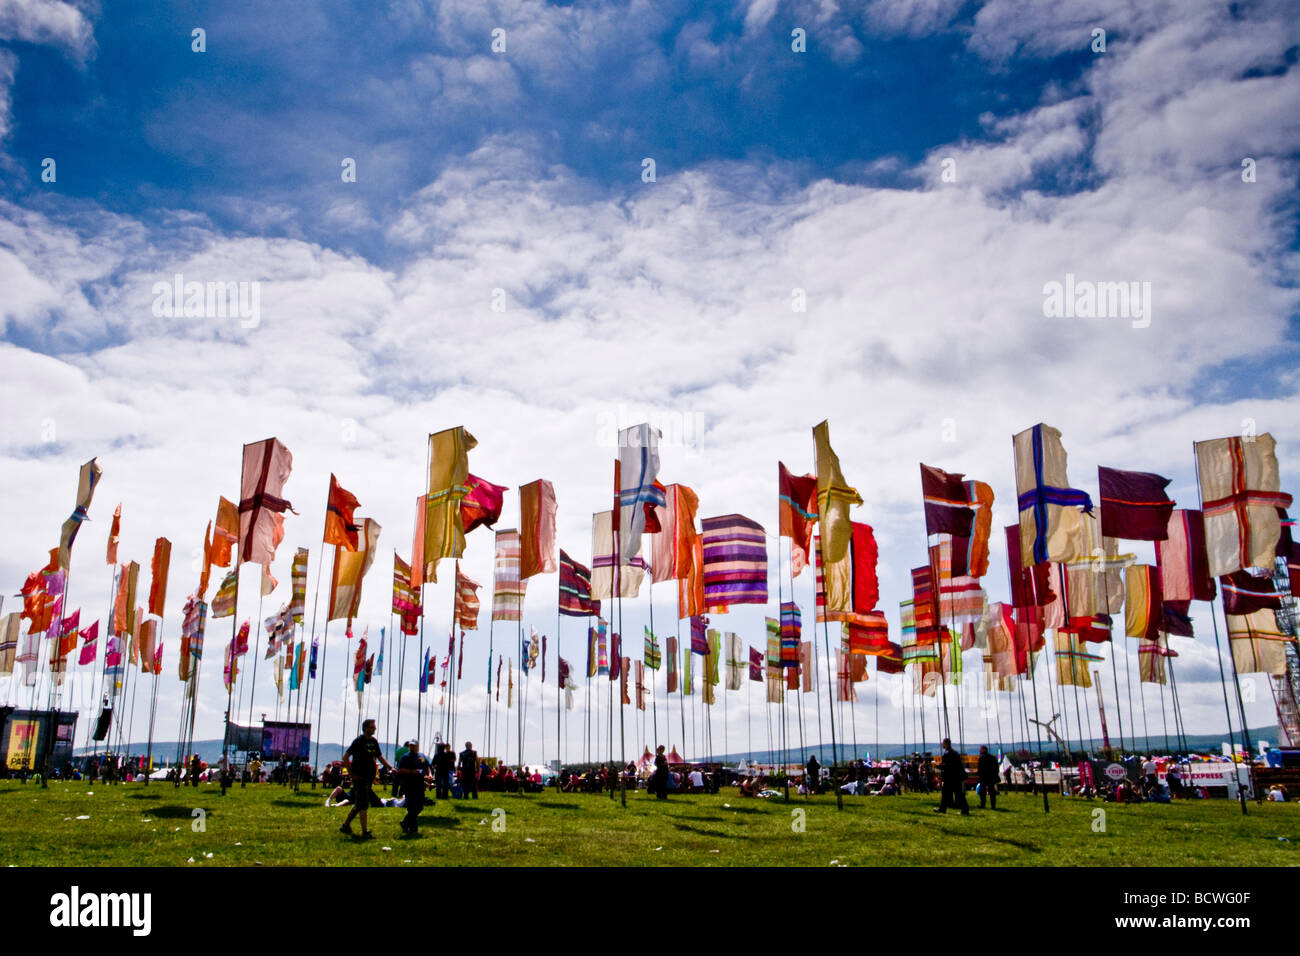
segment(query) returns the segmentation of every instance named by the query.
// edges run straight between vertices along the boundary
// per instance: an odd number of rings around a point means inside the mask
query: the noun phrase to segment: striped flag
[[[455,583],[456,589],[454,615],[455,620],[462,629],[477,629],[477,621],[480,608],[480,601],[477,594],[479,584],[461,573],[458,560],[455,567]]]
[[[520,536],[517,530],[511,529],[495,532],[494,584],[492,621],[519,621],[527,583],[520,575]]]
[[[600,613],[599,601],[593,601],[591,597],[591,572],[587,567],[577,563],[561,549],[559,567],[559,613],[570,616],[587,616]]]
[[[767,600],[767,564],[765,532],[761,525],[738,514],[703,519],[703,556],[705,604],[710,611],[724,612],[729,606],[737,604],[765,604]]]
[[[652,632],[648,626],[645,626],[645,646],[643,656],[646,667],[656,671],[661,668],[662,657],[657,638]]]

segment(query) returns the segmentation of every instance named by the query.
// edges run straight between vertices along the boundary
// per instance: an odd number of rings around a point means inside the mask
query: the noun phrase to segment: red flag
[[[463,527],[465,535],[480,526],[492,527],[499,518],[503,508],[506,486],[498,486],[471,474],[469,474],[466,484],[469,490],[461,502],[460,508]]]
[[[357,498],[338,484],[335,476],[331,473],[325,521],[323,543],[342,547],[349,551],[355,551],[359,545],[358,536],[359,528],[353,515],[359,504]]]

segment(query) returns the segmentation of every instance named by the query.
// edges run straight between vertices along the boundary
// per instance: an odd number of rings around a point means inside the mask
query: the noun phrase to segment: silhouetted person
[[[989,751],[987,746],[981,746],[977,766],[977,775],[980,787],[980,809],[985,808],[986,797],[988,798],[992,809],[996,811],[996,800],[999,783],[999,776],[997,760]]]
[[[821,767],[815,755],[810,757],[806,766],[806,784],[810,794],[815,794],[819,791],[820,777],[820,771]]]
[[[961,815],[970,815],[964,792],[964,787],[966,772],[961,756],[952,748],[950,739],[945,738],[942,742],[941,773],[942,785],[941,804],[934,812],[942,814],[950,807],[960,809]]]
[[[461,779],[462,792],[466,796],[472,795],[473,799],[478,799],[479,793],[478,754],[472,749],[472,742],[467,741],[464,749],[459,756],[459,768]]]

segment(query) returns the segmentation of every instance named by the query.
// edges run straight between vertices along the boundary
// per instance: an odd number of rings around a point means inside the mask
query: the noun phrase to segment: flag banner
[[[895,644],[890,644],[886,652],[875,656],[877,674],[905,674],[905,669],[901,645]],[[814,682],[806,677],[804,691],[809,692],[815,689]]]
[[[1092,512],[1092,500],[1084,491],[1068,487],[1067,456],[1058,430],[1042,423],[1013,436],[1019,515],[1019,530],[1022,567],[1047,561],[1072,562],[1083,556],[1082,514]]]
[[[558,687],[563,690],[571,687],[572,683],[571,670],[570,664],[564,658],[557,655],[558,663],[557,671]]]
[[[919,643],[933,643],[937,638],[936,634],[940,621],[937,605],[937,591],[933,585],[933,569],[928,565],[911,570],[913,589],[912,613]]]
[[[553,487],[549,481],[539,479],[520,487],[521,526],[520,533],[521,552],[520,565],[520,577],[525,580],[537,574],[557,571],[555,523],[556,503]]]
[[[264,597],[271,594],[278,586],[278,580],[271,575],[270,570],[270,564],[262,566],[260,594]]]
[[[726,632],[727,660],[727,675],[726,690],[731,691],[740,690],[744,684],[746,663],[744,644],[739,636],[732,632]]]
[[[230,692],[238,671],[238,658],[235,652],[235,645],[233,640],[226,643],[223,665],[223,683],[228,695]]]
[[[57,641],[55,642],[56,654],[60,659],[66,659],[76,647],[80,629],[79,620],[80,609],[62,620]]]
[[[137,626],[135,619],[136,596],[139,567],[137,562],[131,562],[127,565],[122,565],[119,577],[119,588],[114,611],[114,630],[118,635],[133,634]]]
[[[955,549],[953,539],[947,535],[940,535],[938,543],[930,547],[931,567],[931,581],[938,581],[939,585],[935,601],[935,609],[942,620],[955,627],[976,623],[983,617],[987,603],[987,597],[978,579],[969,575],[953,575]]]
[[[817,476],[817,496],[820,532],[820,547],[823,552],[822,559],[828,568],[843,560],[848,552],[852,536],[852,528],[849,513],[850,506],[862,504],[862,499],[857,490],[848,485],[842,473],[839,460],[830,445],[828,423],[824,421],[813,429],[816,452]],[[832,573],[826,583],[827,609],[833,611],[851,611],[852,596],[845,579]]]
[[[594,631],[597,651],[597,665],[596,676],[608,675],[610,670],[609,663],[607,641],[607,622],[598,618]]]
[[[779,535],[791,539],[791,572],[796,578],[808,564],[814,526],[817,521],[817,475],[794,476],[783,463],[779,463]]]
[[[678,642],[676,637],[666,637],[667,664],[667,694],[675,693],[678,689]]]
[[[1270,569],[1241,569],[1220,579],[1225,613],[1237,615],[1247,615],[1263,608],[1276,610],[1282,608],[1282,599],[1276,588]]]
[[[922,463],[920,467],[924,510],[927,535],[945,534],[965,539],[972,537],[975,513],[969,502],[963,473],[950,473]]]
[[[698,508],[698,498],[692,489],[684,485],[670,484],[664,488],[665,504],[653,506],[652,513],[654,522],[658,527],[651,549],[651,564],[653,579],[657,581],[684,579],[690,573],[694,539],[696,535],[695,519]]]
[[[303,683],[307,646],[304,641],[299,641],[296,648],[294,662],[289,679],[289,688],[290,692],[300,689]]]
[[[656,671],[660,669],[662,659],[657,637],[651,631],[647,625],[645,631],[645,644],[643,658],[646,668]]]
[[[613,511],[605,511],[593,514],[593,521],[591,590],[593,599],[599,600],[612,599],[615,575],[614,558]],[[617,568],[620,596],[628,598],[637,596],[648,565],[639,554],[635,553]]]
[[[1166,683],[1166,671],[1165,658],[1178,656],[1176,652],[1167,646],[1167,642],[1162,638],[1156,641],[1142,640],[1139,645],[1138,653],[1140,680],[1144,683],[1154,683],[1162,685]]]
[[[851,656],[838,649],[834,651],[837,677],[837,701],[855,703],[857,699],[856,689],[851,676],[850,668]]]
[[[461,519],[463,528],[466,535],[482,525],[491,529],[499,518],[504,505],[504,496],[508,490],[507,486],[498,486],[469,473],[466,483],[468,490],[461,502]]]
[[[1161,631],[1168,636],[1179,636],[1191,638],[1195,636],[1193,623],[1190,614],[1191,601],[1173,601],[1165,600],[1162,604],[1162,616]]]
[[[629,682],[630,660],[627,658],[621,658],[621,666],[619,671],[620,693],[621,705],[626,706],[631,703],[629,696]]]
[[[336,548],[330,591],[330,612],[327,620],[347,619],[349,625],[358,612],[362,593],[362,583],[376,556],[381,527],[374,519],[364,518],[358,536],[358,548],[352,551]]]
[[[541,677],[543,684],[545,683],[547,648],[547,636],[543,634],[541,637]],[[463,647],[463,634],[462,636],[462,649]]]
[[[593,602],[591,595],[591,570],[574,560],[561,549],[559,565],[559,613],[569,616],[589,616],[600,612],[599,602]]]
[[[780,629],[779,620],[768,617],[766,621],[767,636],[765,662],[765,675],[767,687],[768,703],[780,703],[784,701],[784,673],[781,666]]]
[[[767,600],[767,563],[765,533],[761,525],[738,514],[703,519],[704,590],[706,607],[711,612],[725,612],[729,606],[737,604],[765,604]]]
[[[1014,634],[1016,626],[1011,607],[1000,602],[990,604],[989,610],[991,620],[987,630],[986,643],[986,654],[994,674],[998,678],[1014,676],[1021,673],[1020,664],[1017,658]]]
[[[157,639],[157,622],[150,617],[142,622],[137,637],[137,653],[142,673],[152,673],[152,667]]]
[[[697,653],[703,655],[708,653],[707,628],[710,620],[702,615],[690,618],[691,653]]]
[[[476,630],[480,604],[480,600],[477,594],[480,585],[462,573],[457,562],[455,572],[455,583],[456,589],[455,596],[454,619],[459,627],[466,630]]]
[[[275,551],[284,535],[283,524],[285,511],[292,511],[291,503],[282,497],[284,485],[292,471],[292,454],[276,437],[244,446],[239,511],[240,560],[269,566],[274,560]]]
[[[758,649],[751,646],[749,650],[749,680],[755,682],[761,682],[763,679],[763,655]]]
[[[636,708],[641,711],[645,711],[645,702],[646,690],[644,682],[644,665],[643,661],[634,661],[634,669],[636,700]]]
[[[360,504],[357,498],[338,483],[335,475],[331,472],[323,539],[324,544],[337,546],[348,551],[355,551],[359,546],[359,526],[356,522],[355,513]]]
[[[1105,537],[1139,540],[1159,541],[1166,539],[1170,516],[1175,504],[1164,491],[1172,480],[1156,474],[1099,467],[1100,511],[1101,532]]]
[[[240,530],[239,506],[223,497],[219,497],[218,509],[213,530],[211,564],[218,567],[231,567],[234,549],[238,546]]]
[[[623,659],[621,655],[621,640],[620,635],[616,632],[610,632],[609,666],[610,670],[609,676],[611,681],[618,680],[622,672],[621,667]]]
[[[799,651],[801,632],[801,613],[797,603],[788,601],[782,603],[780,608],[781,664],[785,668],[798,667],[799,663]]]
[[[507,659],[507,709],[513,708],[514,689],[513,672],[513,659]]]
[[[857,616],[854,621],[843,625],[842,635],[846,652],[854,656],[864,655],[873,656],[887,653],[890,647],[889,641],[888,623],[883,611],[873,611],[870,615]]]
[[[1274,440],[1270,434],[1264,433],[1252,438],[1233,437],[1195,443],[1206,546],[1210,575],[1221,577],[1245,567],[1272,567],[1281,528],[1278,509],[1290,507],[1291,496],[1280,491],[1280,480]]]
[[[1133,565],[1126,569],[1125,584],[1125,624],[1127,636],[1142,638],[1152,641],[1157,639],[1163,619],[1162,599],[1159,570],[1152,565]]]
[[[494,693],[496,702],[500,702],[501,675],[501,671],[504,664],[504,656],[498,653],[498,665],[495,678],[495,688]],[[489,659],[489,667],[490,665],[490,657]]]
[[[117,552],[120,536],[121,502],[115,508],[107,540],[106,551],[106,564],[112,566],[117,564]]]
[[[658,449],[659,431],[644,423],[618,430],[618,454],[615,467],[616,482],[615,495],[619,513],[619,548],[622,563],[628,563],[640,555],[641,535],[646,529],[647,509],[666,506],[665,488],[657,482],[660,464]]]
[[[151,583],[148,601],[149,613],[161,617],[164,611],[171,556],[171,542],[163,536],[156,539],[154,552],[151,562]]]
[[[801,693],[812,693],[816,691],[816,658],[814,645],[812,641],[801,642],[799,649],[799,671],[801,679]]]
[[[960,634],[948,628],[940,628],[941,635],[939,643],[940,652],[941,672],[949,685],[960,685],[963,671],[963,661],[960,644]]]
[[[477,440],[461,426],[429,435],[429,477],[425,506],[425,517],[423,529],[423,570],[419,577],[421,581],[437,582],[436,572],[437,562],[442,558],[459,558],[464,555],[465,537],[461,504],[469,491],[468,452],[477,446]]]
[[[991,486],[984,482],[968,480],[963,483],[966,493],[966,499],[974,510],[974,519],[971,533],[968,537],[953,536],[953,574],[966,575],[979,579],[987,573],[989,558],[989,543],[991,531],[994,494]]]
[[[249,650],[250,621],[246,620],[240,627],[234,639],[234,653],[236,657],[244,656]]]
[[[426,647],[424,654],[419,675],[418,684],[418,692],[421,694],[427,693],[428,689],[434,669],[434,662],[430,658],[430,650]]]
[[[1287,672],[1286,642],[1293,640],[1279,627],[1275,611],[1268,609],[1260,609],[1248,615],[1227,615],[1228,636],[1237,673],[1264,673],[1282,678]]]
[[[58,567],[65,572],[69,569],[71,549],[81,525],[88,517],[88,509],[92,502],[94,492],[102,474],[95,458],[89,461],[80,468],[76,501],[72,515],[62,524],[58,554]]]
[[[717,685],[720,681],[720,665],[722,636],[720,632],[710,629],[708,633],[708,652],[705,657],[703,670],[705,682],[710,685]]]
[[[82,646],[77,664],[82,666],[93,665],[96,661],[99,622],[98,620],[82,631]],[[0,629],[0,672],[3,672],[5,651],[3,629]]]
[[[693,696],[692,663],[693,653],[684,650],[683,657],[682,684],[681,688],[683,696]]]
[[[1132,553],[1119,554],[1117,538],[1101,535],[1101,520],[1096,515],[1083,515],[1085,554],[1077,560],[1066,565],[1067,586],[1069,614],[1074,617],[1117,613],[1123,609],[1123,589],[1122,570],[1136,562],[1136,555]]]
[[[412,586],[411,579],[412,568],[394,550],[392,612],[398,616],[402,633],[412,637],[419,632],[419,619],[421,615],[420,590]]]
[[[1058,630],[1055,634],[1055,657],[1058,686],[1071,685],[1086,688],[1092,687],[1090,666],[1104,658],[1084,651],[1084,643],[1077,640],[1073,634]]]
[[[183,681],[189,680],[197,673],[192,662],[201,660],[202,656],[206,625],[207,605],[197,598],[197,593],[187,598],[183,611],[181,648],[179,658],[179,679]]]
[[[291,566],[291,591],[290,614],[295,624],[302,624],[304,617],[309,551],[305,548],[297,548]]]
[[[520,575],[521,546],[519,532],[513,529],[495,531],[494,554],[494,583],[492,621],[519,621],[526,588],[526,581]]]

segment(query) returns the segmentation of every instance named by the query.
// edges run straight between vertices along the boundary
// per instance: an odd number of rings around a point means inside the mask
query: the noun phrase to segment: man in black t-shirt
[[[407,751],[399,760],[397,766],[397,779],[405,800],[406,814],[401,823],[401,830],[410,835],[416,835],[418,831],[418,817],[424,805],[426,784],[433,783],[429,763],[419,751],[418,741],[411,740],[407,744]]]
[[[373,835],[367,828],[367,810],[371,801],[371,794],[377,770],[376,761],[382,762],[391,772],[394,768],[383,756],[378,743],[375,739],[376,723],[374,719],[366,719],[362,726],[363,733],[353,741],[343,755],[344,767],[351,777],[353,785],[353,806],[339,832],[352,835],[351,820],[359,814],[362,828],[361,839],[372,839]]]
[[[439,743],[433,761],[433,771],[436,787],[436,793],[437,799],[448,799],[451,793],[452,779],[452,774],[455,764],[455,755],[451,749],[451,745],[446,743]]]
[[[459,770],[461,779],[462,793],[467,797],[471,795],[474,799],[478,799],[479,794],[478,779],[478,756],[472,747],[472,742],[467,741],[464,749],[459,756]]]

